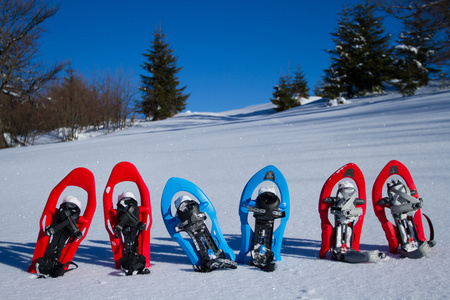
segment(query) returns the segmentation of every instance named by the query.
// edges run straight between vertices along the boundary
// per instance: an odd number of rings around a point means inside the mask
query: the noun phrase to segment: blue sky
[[[334,47],[329,34],[336,31],[338,16],[345,4],[356,4],[359,0],[324,0],[320,1],[302,0],[231,0],[227,1],[205,0],[124,1],[114,0],[63,0],[60,5],[59,12],[45,23],[47,32],[41,40],[41,58],[49,63],[71,59],[73,69],[87,75],[95,69],[116,71],[120,67],[131,73],[136,84],[140,83],[139,74],[145,74],[141,66],[145,59],[142,55],[150,47],[156,27],[160,26],[167,37],[167,41],[178,58],[178,66],[183,68],[178,75],[182,86],[187,85],[186,92],[190,94],[186,110],[206,112],[219,112],[269,102],[273,88],[278,82],[281,72],[287,73],[289,66],[293,71],[299,63],[312,91],[323,71],[330,65],[329,56],[324,50]]]

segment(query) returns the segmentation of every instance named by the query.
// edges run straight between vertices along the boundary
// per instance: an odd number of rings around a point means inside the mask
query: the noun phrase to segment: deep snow
[[[322,99],[281,113],[274,113],[272,104],[268,103],[222,113],[186,113],[165,121],[147,122],[113,134],[66,143],[53,143],[0,151],[1,232],[0,237],[0,287],[3,299],[44,299],[66,297],[77,299],[137,298],[142,299],[179,299],[199,297],[206,299],[401,299],[432,299],[447,298],[450,289],[449,258],[450,234],[448,229],[450,210],[447,200],[450,177],[450,92],[427,88],[414,97],[403,98],[396,94],[374,97],[372,104],[370,98],[354,99],[345,105],[326,107]],[[168,179],[174,176],[184,178],[197,184],[214,204],[222,230],[230,246],[238,254],[240,245],[239,200],[244,186],[253,174],[268,164],[276,165],[287,179],[291,198],[291,217],[287,224],[281,259],[274,273],[265,273],[253,267],[240,264],[237,270],[221,270],[206,274],[194,272],[187,257],[166,231],[160,212],[161,193]],[[400,160],[409,168],[424,203],[423,212],[430,216],[434,225],[437,245],[429,256],[419,260],[403,259],[389,253],[384,261],[372,264],[350,264],[318,259],[321,234],[319,215],[317,211],[319,194],[324,182],[336,169],[349,162],[357,163],[365,175],[368,205],[361,240],[361,249],[387,251],[387,241],[371,206],[371,191],[375,178],[389,160]],[[26,272],[31,260],[38,232],[39,220],[49,193],[60,180],[76,167],[86,167],[92,171],[96,180],[97,208],[92,224],[74,259],[80,267],[59,278],[39,279]],[[136,165],[150,190],[153,220],[151,232],[151,275],[125,277],[114,267],[113,258],[103,221],[102,194],[112,169],[119,161],[129,161]],[[120,183],[114,191],[130,190],[138,194],[133,183]],[[70,188],[62,195],[73,194],[83,201],[85,195],[76,188]]]

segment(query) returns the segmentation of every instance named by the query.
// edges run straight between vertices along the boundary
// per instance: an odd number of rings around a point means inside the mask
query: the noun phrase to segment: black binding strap
[[[257,196],[256,203],[256,207],[248,207],[249,211],[254,213],[253,215],[255,219],[255,225],[253,243],[253,249],[251,253],[252,258],[249,263],[250,265],[255,266],[266,272],[271,272],[275,270],[274,254],[271,250],[273,237],[275,219],[286,217],[284,212],[279,211],[280,200],[276,194],[269,191],[266,191]]]
[[[64,275],[64,273],[77,268],[77,264],[70,262],[63,264],[59,261],[60,257],[65,246],[82,237],[82,233],[77,226],[80,212],[80,208],[75,204],[70,202],[66,202],[61,205],[55,217],[54,223],[45,229],[46,234],[51,237],[51,241],[45,256],[38,259],[36,263],[36,270],[39,277],[56,277]],[[74,265],[75,268],[68,268],[69,265]]]
[[[118,216],[118,223],[114,228],[116,235],[121,238],[124,245],[124,255],[120,261],[121,268],[127,275],[142,274],[147,274],[151,272],[146,268],[146,257],[140,254],[139,253],[139,236],[142,231],[145,230],[145,224],[139,221],[139,208],[136,200],[128,197],[120,200],[117,208]]]

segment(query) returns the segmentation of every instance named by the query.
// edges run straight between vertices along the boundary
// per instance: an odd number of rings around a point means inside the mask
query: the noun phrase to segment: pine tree
[[[374,13],[376,6],[368,4],[358,5],[354,9],[353,19],[355,30],[360,37],[361,43],[361,47],[358,52],[357,60],[360,78],[356,82],[356,87],[359,92],[366,93],[381,92],[383,89],[383,82],[389,80],[391,76],[392,56],[391,50],[389,46],[390,35],[384,34],[384,30],[381,17],[375,17]]]
[[[345,9],[341,14],[341,19],[338,23],[339,27],[336,33],[332,33],[335,49],[326,51],[331,55],[332,64],[329,69],[325,70],[325,74],[322,82],[328,86],[323,89],[332,88],[330,94],[336,94],[336,88],[341,93],[345,93],[348,98],[382,90],[382,83],[390,77],[391,53],[388,45],[389,35],[385,35],[382,23],[382,19],[375,17],[374,13],[375,7],[367,3],[358,5],[349,9]]]
[[[291,80],[290,76],[286,76],[282,75],[279,80],[279,84],[274,87],[274,92],[272,93],[273,97],[271,100],[272,103],[276,105],[275,110],[279,112],[301,105],[294,97],[294,94],[291,87]]]
[[[297,66],[296,72],[295,70],[293,81],[291,85],[292,93],[294,94],[294,98],[300,103],[300,99],[303,98],[308,98],[309,96],[309,89],[307,85],[308,85],[304,74],[301,70],[301,68],[299,64]]]
[[[430,64],[436,52],[436,50],[432,43],[434,33],[430,26],[427,26],[427,21],[417,17],[412,20],[405,21],[405,32],[400,34],[399,39],[399,43],[395,48],[395,54],[396,60],[394,63],[394,67],[396,79],[395,85],[404,96],[409,96],[414,95],[417,88],[428,84],[430,74],[438,71],[431,67]]]
[[[334,50],[326,50],[331,56],[332,63],[329,69],[325,70],[323,79],[324,85],[323,89],[327,98],[337,98],[341,93],[345,92],[350,99],[355,93],[355,82],[357,78],[355,61],[353,57],[355,50],[353,49],[353,45],[357,39],[354,31],[352,27],[352,23],[348,10],[344,9],[340,15],[342,19],[338,21],[338,29],[336,33],[332,33],[333,39],[335,46]]]
[[[177,74],[181,69],[176,66],[178,58],[173,55],[173,51],[165,41],[166,37],[159,27],[155,32],[151,48],[143,56],[147,59],[142,66],[144,70],[151,74],[151,76],[141,75],[142,87],[139,89],[143,92],[142,100],[139,104],[139,111],[153,120],[158,120],[171,117],[185,109],[189,95],[184,93],[186,86],[178,88],[179,82]]]
[[[325,70],[322,78],[322,82],[319,82],[316,88],[315,93],[316,95],[321,97],[331,99],[335,99],[339,97],[343,89],[340,78],[337,72],[331,67],[331,68]]]
[[[381,9],[390,15],[405,22],[409,22],[417,18],[428,21],[422,24],[423,30],[425,26],[435,32],[433,39],[435,43],[441,45],[436,50],[433,60],[435,64],[448,67],[450,62],[450,19],[449,0],[374,0],[374,2],[380,10]]]

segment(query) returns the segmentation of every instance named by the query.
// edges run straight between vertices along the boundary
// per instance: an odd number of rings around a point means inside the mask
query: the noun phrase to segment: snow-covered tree
[[[450,17],[449,0],[373,0],[376,5],[390,15],[407,23],[412,21],[415,19],[428,20],[421,25],[424,30],[430,30],[435,32],[433,39],[435,44],[439,44],[442,46],[437,49],[433,59],[433,62],[439,65],[448,67],[450,60]]]
[[[315,89],[315,95],[325,98],[332,99],[338,98],[342,92],[342,85],[340,80],[341,78],[335,70],[331,66],[331,68],[324,70],[324,74],[322,77],[322,81],[318,83]]]
[[[179,82],[177,74],[181,69],[177,67],[177,57],[173,55],[173,51],[165,40],[166,36],[159,27],[155,32],[151,47],[147,52],[143,54],[146,60],[142,66],[145,71],[151,74],[151,76],[141,75],[141,79],[142,85],[140,89],[143,94],[142,100],[138,105],[140,112],[153,120],[158,120],[168,118],[173,116],[184,109],[186,105],[186,101],[190,94],[184,94],[185,86],[178,89]]]
[[[396,60],[394,64],[395,75],[396,79],[395,83],[402,95],[407,96],[414,95],[417,88],[428,84],[430,74],[438,71],[430,66],[432,60],[435,55],[436,50],[432,43],[434,33],[430,26],[427,26],[428,21],[417,17],[411,20],[405,21],[405,32],[400,34],[398,44],[395,48],[395,54]]]
[[[390,35],[384,34],[384,29],[382,23],[382,18],[376,17],[374,13],[375,7],[367,3],[344,9],[341,14],[341,18],[338,22],[338,28],[336,33],[332,33],[335,48],[327,51],[331,56],[331,67],[326,71],[322,82],[334,90],[338,88],[341,93],[345,93],[348,98],[382,90],[382,82],[389,78],[392,63],[390,49],[388,44]]]

